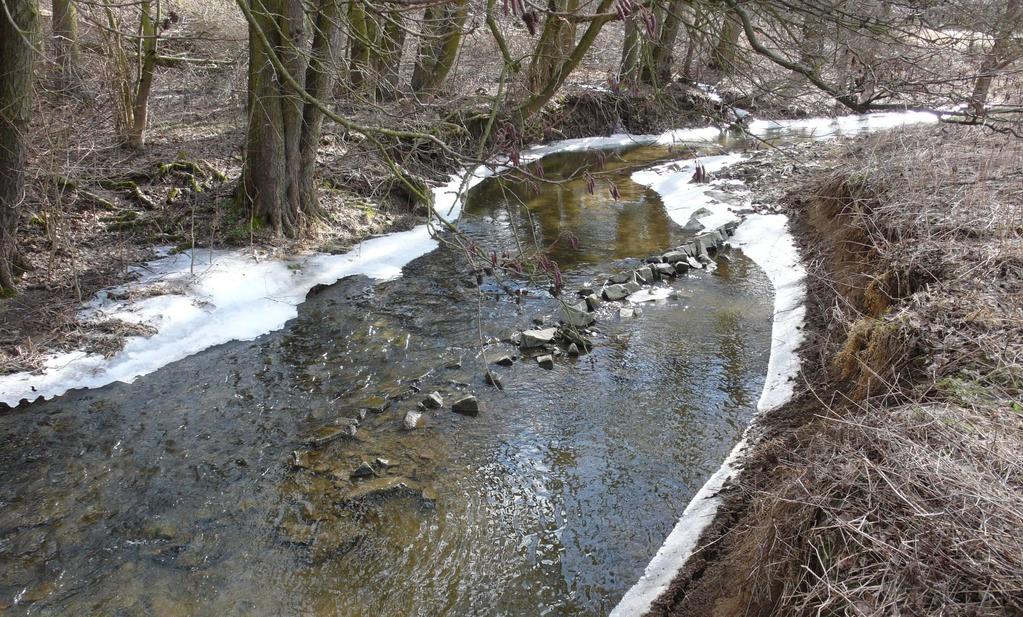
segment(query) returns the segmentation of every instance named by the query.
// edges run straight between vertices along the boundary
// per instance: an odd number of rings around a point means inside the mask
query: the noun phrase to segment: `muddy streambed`
[[[338,615],[351,616],[464,615],[605,615],[641,573],[691,498],[741,436],[763,386],[771,343],[772,288],[764,274],[737,250],[717,258],[716,269],[695,271],[670,282],[674,297],[643,304],[641,314],[624,318],[614,303],[601,307],[591,354],[557,357],[551,371],[522,356],[510,366],[491,366],[504,389],[484,383],[488,357],[521,354],[508,339],[557,313],[544,283],[517,301],[489,276],[478,284],[459,252],[444,246],[405,266],[403,277],[383,283],[352,276],[310,296],[286,328],[255,340],[216,346],[128,383],[75,392],[0,415],[0,613],[15,615]],[[629,180],[635,170],[681,155],[666,148],[645,146],[595,153],[562,153],[543,159],[545,180],[573,177],[564,183],[537,182],[536,189],[494,178],[471,192],[461,226],[479,245],[499,251],[534,237],[563,268],[568,289],[641,264],[641,259],[679,245],[694,234],[670,221],[656,193]],[[405,415],[434,390],[444,399],[441,409],[426,410],[414,431],[403,427]],[[477,417],[452,413],[451,402],[471,392],[483,406]],[[600,157],[604,174],[592,195],[580,174]],[[706,154],[742,144],[707,145]],[[563,241],[563,232],[572,232],[579,245]],[[612,200],[605,181],[621,194]]]

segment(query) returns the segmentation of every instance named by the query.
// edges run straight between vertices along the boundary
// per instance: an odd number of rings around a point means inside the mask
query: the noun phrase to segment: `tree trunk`
[[[314,97],[325,100],[330,96],[335,84],[335,65],[338,58],[340,41],[338,25],[341,16],[338,0],[320,0],[316,16],[309,65],[306,72],[306,90]],[[319,215],[321,211],[318,200],[314,173],[323,120],[323,112],[313,104],[304,105],[301,144],[301,157],[300,198],[304,211]]]
[[[16,265],[18,261],[17,233],[24,196],[25,164],[27,145],[26,132],[28,128],[32,110],[33,67],[35,59],[35,50],[39,43],[38,28],[38,12],[35,0],[5,0],[0,4],[6,9],[0,17],[0,295],[7,296],[15,293]]]
[[[986,106],[991,85],[998,70],[1002,69],[1017,58],[1018,54],[1011,54],[1013,32],[1023,24],[1023,2],[1019,0],[1007,0],[1005,10],[999,23],[993,44],[981,63],[969,103],[972,114],[979,118],[986,114]]]
[[[142,148],[145,143],[145,133],[148,121],[149,104],[157,58],[158,35],[156,25],[159,20],[159,14],[155,15],[151,12],[153,8],[151,0],[142,0],[139,5],[140,13],[140,28],[141,38],[139,48],[139,57],[138,76],[132,103],[131,123],[128,129],[127,142],[129,147],[137,149]]]
[[[315,106],[304,103],[277,72],[270,59],[270,50],[276,55],[287,72],[310,93],[322,99],[332,89],[331,60],[337,49],[338,6],[334,0],[320,0],[312,48],[308,44],[302,0],[250,0],[254,25],[250,25],[250,31],[262,30],[272,50],[267,49],[256,36],[250,38],[250,106],[245,160],[239,198],[251,208],[252,216],[268,222],[275,231],[290,237],[300,236],[309,218],[321,215],[315,193],[315,160],[320,138],[322,114]]]
[[[413,90],[418,94],[431,94],[436,92],[443,84],[454,65],[460,46],[468,8],[466,0],[460,0],[454,3],[435,5],[425,9],[423,31],[418,42],[417,56],[411,83]]]
[[[79,50],[77,19],[77,9],[71,0],[52,0],[52,33],[54,41],[55,61],[59,69],[63,87],[68,88],[73,86],[78,82]]]
[[[547,15],[541,35],[533,54],[529,71],[529,84],[532,94],[540,91],[552,75],[556,73],[570,55],[575,44],[576,27],[574,23],[552,13]],[[572,13],[578,9],[579,0],[550,0],[549,4],[557,13]]]
[[[373,30],[374,25],[368,12],[366,3],[362,0],[349,0],[348,15],[349,29],[348,33],[349,47],[349,82],[352,90],[357,92],[369,87],[371,81],[370,50],[375,38]]]
[[[625,22],[625,33],[623,41],[620,75],[620,81],[623,86],[629,88],[635,87],[638,83],[641,63],[643,42],[640,33],[640,26],[635,18],[629,17]]]
[[[610,17],[593,18],[578,42],[561,64],[555,66],[553,71],[546,77],[542,89],[530,96],[514,111],[520,122],[530,117],[541,109],[554,95],[562,85],[572,71],[577,67],[591,47],[604,25],[610,21]],[[611,10],[613,0],[601,0],[592,11],[596,14],[606,14]]]
[[[652,73],[648,72],[647,79],[648,83],[663,85],[668,83],[671,79],[674,56],[674,49],[682,21],[682,13],[686,8],[686,0],[672,0],[668,5],[660,22],[660,31],[655,45],[652,51]]]
[[[398,11],[390,11],[380,15],[379,40],[373,55],[374,65],[374,72],[377,77],[377,99],[382,100],[392,100],[396,95],[398,90],[401,59],[405,41],[405,30],[402,18],[402,13]]]
[[[713,51],[711,60],[710,68],[719,72],[723,75],[728,75],[734,73],[737,49],[741,26],[739,19],[733,10],[728,10],[723,19],[718,42]]]

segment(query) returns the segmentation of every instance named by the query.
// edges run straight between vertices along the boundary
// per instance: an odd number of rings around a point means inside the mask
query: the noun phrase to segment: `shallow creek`
[[[443,247],[407,265],[401,278],[381,283],[353,276],[309,297],[286,328],[254,340],[217,346],[128,383],[80,391],[0,415],[0,613],[15,615],[324,615],[363,616],[448,615],[606,615],[641,573],[690,499],[741,436],[762,388],[770,349],[772,290],[764,274],[737,250],[718,260],[713,272],[697,271],[670,282],[676,297],[642,304],[642,315],[622,318],[613,304],[601,308],[593,351],[578,358],[558,357],[551,371],[525,356],[509,367],[490,367],[503,383],[503,391],[484,384],[488,356],[519,353],[506,339],[556,310],[542,288],[531,288],[519,303],[487,277],[480,288],[457,251]],[[547,252],[562,266],[569,290],[684,242],[693,235],[669,220],[656,193],[629,180],[630,173],[681,154],[645,145],[605,153],[603,171],[621,193],[614,201],[601,181],[592,195],[578,173],[596,161],[595,153],[561,153],[543,159],[546,180],[573,176],[565,183],[540,182],[535,191],[502,179],[487,180],[471,192],[460,227],[480,245],[500,251],[531,235],[546,247],[567,230],[579,240],[578,248],[559,241]],[[426,411],[417,429],[402,429],[402,418],[433,390],[444,396],[444,407]],[[477,395],[484,410],[475,418],[452,413],[450,403],[465,392]],[[366,461],[375,475],[355,480],[349,475]],[[352,419],[361,420],[354,438],[338,430]],[[706,147],[711,153],[744,145],[721,142]]]

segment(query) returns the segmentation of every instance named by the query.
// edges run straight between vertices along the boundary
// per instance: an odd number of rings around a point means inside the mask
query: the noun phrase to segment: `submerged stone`
[[[377,475],[372,466],[364,460],[356,469],[351,472],[350,478],[355,479],[359,479]]]
[[[537,357],[537,362],[540,367],[549,370],[554,368],[554,362],[552,354],[545,354]]]
[[[315,447],[321,447],[335,440],[345,437],[354,437],[357,433],[358,421],[348,418],[342,418],[338,423],[324,426],[315,429],[304,439],[305,443]]]

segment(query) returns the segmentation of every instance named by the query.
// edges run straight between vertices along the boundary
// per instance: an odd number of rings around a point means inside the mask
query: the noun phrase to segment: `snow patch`
[[[257,260],[246,250],[197,250],[163,257],[136,268],[140,279],[99,293],[82,308],[80,318],[91,321],[115,319],[154,326],[158,332],[150,337],[130,336],[122,350],[110,358],[78,351],[50,355],[38,373],[23,372],[0,377],[0,401],[15,406],[21,399],[52,398],[75,388],[96,388],[118,381],[127,382],[210,347],[235,340],[250,340],[281,328],[297,315],[297,308],[313,285],[328,284],[357,273],[382,281],[400,276],[403,265],[433,250],[438,245],[425,224],[410,230],[366,240],[343,255],[315,253],[284,260]],[[138,300],[116,300],[157,284],[171,292]]]
[[[695,214],[702,208],[710,213],[697,217],[696,221],[706,229],[715,229],[729,222],[739,220],[736,211],[749,206],[748,191],[734,192],[734,181],[713,181],[707,184],[691,183],[690,179],[695,171],[697,162],[702,163],[706,170],[712,174],[743,160],[743,155],[735,153],[680,160],[655,166],[633,173],[630,178],[638,184],[646,186],[658,193],[669,217],[680,226],[687,227]],[[727,197],[723,190],[733,192],[727,195],[728,201],[722,199]]]

